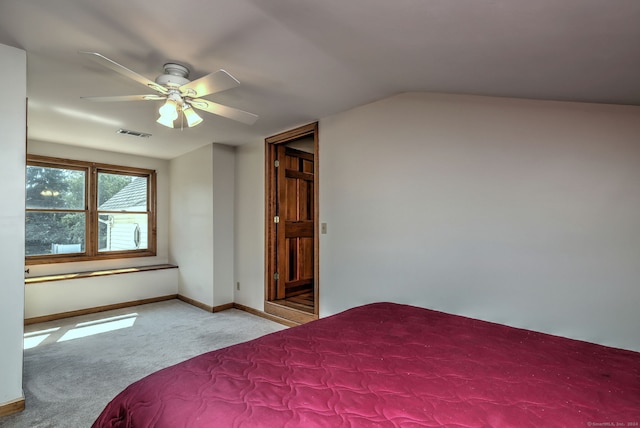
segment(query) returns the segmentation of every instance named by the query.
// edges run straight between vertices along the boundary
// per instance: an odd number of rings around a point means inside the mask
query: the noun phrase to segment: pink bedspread
[[[322,427],[534,427],[640,426],[640,353],[622,350],[398,304],[378,303],[360,307],[298,327],[271,334],[258,339],[201,355],[153,374],[129,386],[109,404],[95,422],[94,427]]]

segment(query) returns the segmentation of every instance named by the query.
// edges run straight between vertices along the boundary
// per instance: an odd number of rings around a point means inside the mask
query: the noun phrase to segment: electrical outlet
[[[240,291],[238,290],[240,290],[240,282],[237,282],[236,285],[236,290]]]

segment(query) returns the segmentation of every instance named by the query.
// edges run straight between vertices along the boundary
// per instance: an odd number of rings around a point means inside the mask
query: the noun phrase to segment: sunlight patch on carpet
[[[137,313],[125,315],[77,324],[75,328],[68,331],[57,342],[62,342],[75,339],[94,335],[107,332],[131,327],[133,326],[138,315]]]
[[[24,344],[23,349],[31,349],[45,343],[62,342],[117,330],[132,327],[138,316],[137,312],[128,314],[110,317],[79,323],[72,327],[57,327],[31,332],[24,333]]]
[[[59,330],[61,328],[59,327],[54,328],[32,332],[26,333],[24,335],[24,344],[23,349],[30,349],[35,347],[40,344],[54,332]]]

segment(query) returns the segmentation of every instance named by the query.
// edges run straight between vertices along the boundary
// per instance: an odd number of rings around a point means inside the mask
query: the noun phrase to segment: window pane
[[[70,209],[85,210],[85,171],[79,170],[36,166],[28,165],[26,171],[26,207],[32,209]]]
[[[101,252],[146,249],[148,248],[148,214],[132,214],[128,213],[118,214],[111,214],[99,213],[99,251]]]
[[[32,255],[38,255],[72,253],[83,253],[85,250],[85,229],[86,222],[84,213],[70,212],[61,212],[57,213],[47,212],[27,212],[25,229],[26,235],[25,244],[27,256]]]
[[[141,177],[116,174],[98,173],[98,207],[100,211],[147,212],[147,177]]]

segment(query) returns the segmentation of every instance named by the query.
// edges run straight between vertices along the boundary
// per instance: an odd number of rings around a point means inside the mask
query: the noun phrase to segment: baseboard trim
[[[179,294],[176,298],[182,301],[191,305],[199,308],[211,313],[218,312],[233,308],[234,303],[229,303],[215,306],[211,306],[196,300]]]
[[[179,294],[178,293],[177,298],[178,299],[193,306],[197,307],[208,312],[213,312],[213,307],[209,305],[207,305],[203,303],[185,296]]]
[[[212,312],[218,312],[234,308],[234,304],[233,302],[231,303],[224,304],[222,305],[214,306]]]
[[[146,304],[159,302],[178,298],[177,294],[169,295],[132,301],[84,309],[60,313],[43,316],[28,318],[23,321],[25,325],[57,320],[77,316],[90,314],[136,306]]]
[[[15,413],[22,412],[25,408],[25,399],[23,396],[22,398],[11,401],[0,405],[0,417],[7,416]]]
[[[241,310],[260,317],[276,322],[289,327],[292,327],[300,325],[300,323],[287,319],[283,318],[252,308],[238,303],[234,303],[233,308]]]
[[[177,298],[186,303],[204,310],[208,312],[218,312],[234,308],[255,315],[290,327],[300,325],[300,323],[261,311],[238,303],[232,303],[216,306],[211,306],[182,295],[178,295]]]

